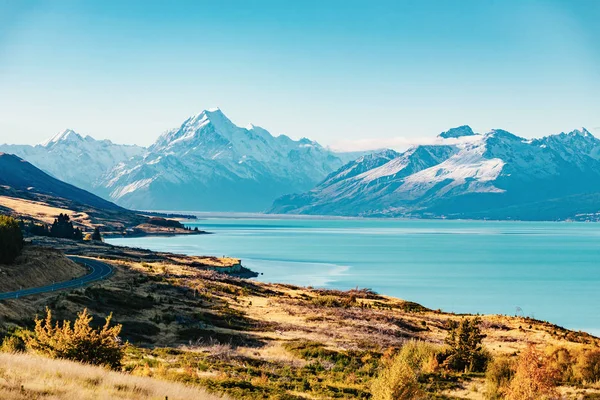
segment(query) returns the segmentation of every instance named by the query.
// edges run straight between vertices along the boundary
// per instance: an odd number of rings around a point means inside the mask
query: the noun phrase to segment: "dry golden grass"
[[[40,221],[50,224],[54,221],[55,217],[61,213],[69,215],[72,221],[85,226],[92,226],[89,215],[83,212],[76,212],[71,210],[49,206],[50,205],[40,202],[4,196],[0,196],[0,206],[4,207],[11,210],[16,214],[25,215]]]
[[[124,400],[152,399],[163,400],[167,398],[171,400],[210,400],[223,398],[208,393],[202,389],[173,382],[167,382],[145,377],[132,376],[99,368],[62,360],[53,360],[27,354],[10,354],[0,353],[0,398],[4,400],[31,400],[35,399],[54,400],[85,400],[89,399]]]

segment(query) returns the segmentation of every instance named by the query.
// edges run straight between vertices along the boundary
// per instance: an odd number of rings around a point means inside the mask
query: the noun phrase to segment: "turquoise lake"
[[[370,288],[380,293],[414,301],[430,308],[454,312],[519,315],[531,316],[569,328],[600,335],[600,224],[588,223],[454,221],[429,220],[220,218],[201,218],[196,221],[188,221],[186,225],[213,232],[213,235],[130,238],[114,238],[106,241],[113,244],[195,255],[226,255],[241,258],[244,266],[262,274],[257,279],[261,281],[340,289]]]

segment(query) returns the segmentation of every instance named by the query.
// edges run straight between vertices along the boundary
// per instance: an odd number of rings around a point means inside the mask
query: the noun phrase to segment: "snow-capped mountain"
[[[563,219],[572,218],[579,214],[600,212],[600,204],[595,201],[600,191],[600,141],[584,129],[533,140],[528,140],[499,129],[483,134],[475,134],[467,125],[439,134],[435,144],[416,146],[400,154],[387,151],[359,159],[342,167],[313,189],[305,193],[288,195],[276,200],[270,212],[282,213],[370,216],[410,216],[464,218],[521,219]]]
[[[243,128],[235,125],[218,108],[204,111],[185,120],[179,127],[166,132],[149,148],[148,152],[116,167],[102,184],[109,190],[110,198],[122,206],[141,209],[195,210],[226,211],[265,211],[275,198],[288,193],[308,190],[325,177],[348,161],[345,155],[335,153],[306,138],[295,141],[284,135],[275,137],[263,128],[253,125]]]
[[[56,178],[100,195],[105,194],[102,187],[103,176],[113,169],[118,164],[126,161],[132,157],[143,154],[145,149],[141,147],[115,144],[108,140],[96,140],[89,136],[83,137],[74,131],[67,129],[44,142],[36,146],[20,145],[0,145],[0,152],[14,154],[22,158]]]

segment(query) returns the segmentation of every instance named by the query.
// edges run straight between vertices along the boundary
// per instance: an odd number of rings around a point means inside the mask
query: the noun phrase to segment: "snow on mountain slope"
[[[0,152],[14,154],[22,158],[56,178],[100,195],[104,194],[101,185],[102,177],[114,168],[118,164],[126,161],[132,157],[142,154],[144,149],[137,146],[117,145],[108,140],[96,140],[89,136],[84,137],[73,131],[68,129],[63,131],[46,141],[36,146],[18,145],[0,145]]]
[[[558,218],[577,211],[574,205],[572,210],[560,209],[557,205],[569,208],[569,202],[557,200],[563,197],[600,192],[600,141],[584,129],[534,140],[527,140],[502,130],[497,129],[483,135],[476,134],[466,125],[440,134],[436,145],[416,146],[387,160],[384,154],[378,155],[380,162],[370,164],[360,159],[341,168],[312,190],[302,194],[288,195],[276,200],[269,212],[280,213],[350,215],[407,216],[497,218],[523,218],[521,210],[527,207],[532,219],[536,219],[533,204],[539,208],[551,201],[553,214]],[[359,169],[359,174],[350,173]]]
[[[266,129],[253,125],[243,128],[236,125],[225,116],[220,109],[206,110],[187,119],[178,127],[166,132],[149,148],[147,153],[115,168],[104,181],[104,186],[108,188],[111,199],[124,206],[138,208],[225,211],[264,211],[274,199],[286,193],[308,190],[330,173],[344,164],[343,157],[306,138],[295,141],[284,135],[273,137]]]

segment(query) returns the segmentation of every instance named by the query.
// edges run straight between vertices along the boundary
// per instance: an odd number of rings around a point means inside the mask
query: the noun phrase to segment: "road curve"
[[[71,260],[87,267],[90,272],[86,275],[78,278],[67,281],[54,283],[55,284],[34,288],[30,288],[12,292],[0,293],[0,300],[15,299],[27,296],[62,290],[76,288],[84,286],[90,283],[105,279],[113,274],[113,268],[108,264],[95,260],[74,256],[66,256]]]

